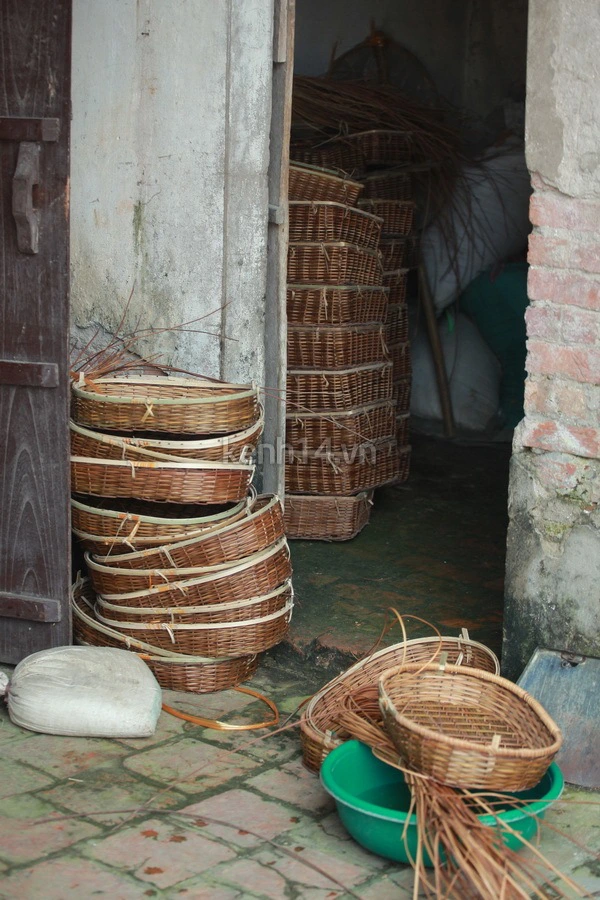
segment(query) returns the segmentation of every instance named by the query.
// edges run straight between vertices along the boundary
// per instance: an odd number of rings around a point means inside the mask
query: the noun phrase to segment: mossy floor
[[[472,637],[489,645],[498,655],[501,649],[504,569],[507,520],[508,469],[510,444],[473,445],[453,443],[427,437],[414,437],[410,479],[405,484],[377,490],[370,523],[352,542],[340,543],[293,541],[292,546],[296,600],[291,638],[294,647],[317,655],[330,649],[362,656],[374,643],[382,630],[388,607],[426,619],[447,634],[458,634],[461,627],[467,627]],[[410,622],[410,636],[421,636],[432,632],[418,623]]]

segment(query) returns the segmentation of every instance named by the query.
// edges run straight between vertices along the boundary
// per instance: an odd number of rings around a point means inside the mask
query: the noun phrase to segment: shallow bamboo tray
[[[393,366],[394,379],[404,378],[410,376],[412,372],[412,365],[410,344],[407,340],[403,342],[393,343],[388,344],[388,350]]]
[[[212,461],[181,460],[176,462],[100,459],[71,456],[71,488],[76,493],[107,497],[131,498],[179,504],[217,505],[239,502],[247,495],[254,472],[254,466],[242,463],[223,463]]]
[[[171,457],[201,460],[212,460],[226,462],[246,462],[251,458],[261,438],[264,426],[263,411],[255,424],[246,429],[219,437],[199,439],[188,438],[178,439],[166,439],[137,436],[121,438],[129,446],[143,448],[150,451],[166,454]]]
[[[287,376],[287,404],[289,412],[348,410],[389,399],[392,395],[392,366],[390,361],[335,371],[327,370],[289,370]]]
[[[364,199],[371,199],[413,200],[413,187],[411,174],[404,168],[396,168],[370,173],[364,180]]]
[[[219,565],[228,562],[234,562],[258,552],[278,542],[284,535],[283,514],[279,498],[273,495],[257,497],[247,516],[223,527],[179,542],[134,552],[116,553],[94,557],[94,562],[118,568],[137,568],[149,570],[166,568],[172,570]]]
[[[382,285],[382,270],[379,252],[364,249],[356,244],[341,242],[295,242],[289,244],[287,263],[287,283],[350,285],[362,284],[376,286]]]
[[[285,509],[284,518],[286,533],[289,539],[323,540],[328,541],[344,541],[352,539],[365,527],[369,520],[372,503],[372,492],[364,492],[352,497],[334,496],[311,496],[287,495],[285,499]]]
[[[220,434],[228,434],[249,428],[261,418],[257,387],[249,385],[238,385],[201,379],[160,376],[132,376],[91,379],[72,385],[72,417],[78,424],[102,430],[125,432],[131,431],[160,432],[214,436]]]
[[[151,608],[164,607],[184,607],[204,604],[227,603],[269,593],[291,578],[292,573],[289,550],[285,541],[280,541],[273,547],[244,559],[234,565],[210,569],[202,576],[157,584],[149,588],[118,593],[102,593],[103,599],[116,605]],[[113,570],[120,573],[124,570]]]
[[[338,172],[307,164],[291,163],[289,169],[289,178],[288,197],[290,201],[331,201],[354,206],[364,186],[359,182],[354,181]]]
[[[356,445],[340,453],[334,453],[326,451],[306,452],[291,456],[285,467],[285,481],[286,493],[340,495],[351,495],[396,481],[400,475],[398,451],[395,437],[391,440]]]
[[[409,330],[408,309],[406,303],[395,303],[388,306],[388,313],[386,325],[386,340],[388,344],[404,343],[408,341]]]
[[[288,325],[348,325],[379,324],[385,321],[388,302],[387,291],[381,288],[355,285],[347,286],[325,286],[321,284],[309,285],[287,284],[287,315]]]
[[[496,791],[518,791],[530,789],[540,781],[562,744],[560,729],[539,703],[523,689],[501,677],[474,669],[449,665],[434,665],[423,668],[418,665],[400,665],[382,673],[379,682],[379,701],[386,729],[403,761],[410,767],[443,783],[458,787]]]
[[[322,449],[334,452],[355,444],[379,440],[393,436],[395,429],[394,421],[396,406],[393,400],[385,401],[342,413],[335,410],[321,413],[295,413],[291,412],[286,415],[286,445],[293,450],[315,450]]]
[[[301,718],[301,737],[304,763],[311,770],[318,771],[322,762],[331,750],[348,738],[337,726],[337,715],[343,701],[351,692],[368,688],[376,689],[379,676],[385,671],[401,663],[425,663],[432,658],[438,649],[446,653],[448,662],[474,667],[497,674],[499,670],[499,662],[494,653],[482,644],[470,639],[464,628],[460,638],[443,636],[441,646],[438,637],[414,639],[392,645],[366,657],[333,679],[311,698]]]
[[[301,241],[322,242],[347,242],[371,250],[377,250],[381,233],[382,221],[378,217],[357,208],[334,202],[312,201],[299,202],[293,200],[289,205],[289,240],[293,242]]]
[[[410,200],[393,200],[385,199],[379,200],[359,200],[359,208],[364,210],[383,219],[382,235],[395,236],[407,236],[411,231],[413,226],[415,203]]]
[[[289,326],[287,337],[287,363],[290,368],[328,369],[349,368],[354,366],[387,360],[388,356],[383,327],[378,325],[358,326]]]
[[[191,511],[197,513],[203,508],[196,505],[178,507],[132,500],[123,503],[118,500],[105,500],[98,498],[71,498],[71,514],[73,529],[81,535],[88,535],[95,541],[105,539],[116,546],[121,542],[130,549],[135,549],[135,545],[156,546],[169,541],[176,541],[229,524],[248,514],[256,494],[251,491],[248,496],[236,504],[225,507],[218,507],[213,511],[208,510],[202,515],[190,515]],[[105,508],[109,502],[112,508]]]

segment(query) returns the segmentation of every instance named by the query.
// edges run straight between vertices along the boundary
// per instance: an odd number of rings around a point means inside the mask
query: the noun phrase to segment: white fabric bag
[[[5,675],[0,683],[0,692],[7,693],[9,717],[16,725],[38,732],[61,735],[122,738],[148,737],[154,733],[161,709],[162,695],[160,687],[148,666],[134,653],[124,650],[101,647],[65,646],[34,653],[17,664],[10,681]]]

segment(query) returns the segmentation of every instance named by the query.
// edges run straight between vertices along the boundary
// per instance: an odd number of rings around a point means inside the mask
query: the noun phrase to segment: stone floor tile
[[[0,745],[10,744],[10,743],[24,740],[33,736],[33,732],[19,727],[13,724],[10,719],[6,707],[0,710]]]
[[[145,896],[146,886],[118,872],[106,868],[92,861],[72,856],[62,856],[21,870],[2,880],[0,884],[0,897],[4,900],[62,900],[85,900],[92,897],[106,897],[113,900],[142,900]]]
[[[356,843],[345,830],[336,813],[332,813],[317,823],[313,822],[300,824],[285,836],[285,843],[289,846],[300,846],[310,848],[317,848],[324,853],[339,861],[355,864],[371,874],[383,870],[390,868],[393,864],[383,858],[369,852]]]
[[[295,813],[294,809],[262,798],[251,792],[240,789],[232,789],[185,808],[182,812],[195,815],[201,820],[203,816],[213,817],[229,824],[228,828],[224,830],[214,823],[208,822],[206,827],[213,833],[221,835],[227,840],[242,846],[255,846],[258,839],[247,833],[247,828],[264,838],[273,838],[295,827],[303,820]]]
[[[105,825],[115,824],[123,821],[127,814],[119,813],[119,810],[137,809],[147,804],[153,808],[166,808],[181,805],[186,800],[185,795],[174,790],[165,792],[155,785],[148,784],[123,768],[115,769],[105,769],[101,768],[82,773],[80,778],[63,782],[50,790],[39,792],[37,796],[65,809],[74,811],[95,820],[95,813],[101,813],[97,818],[98,822]],[[111,811],[118,811],[107,815]]]
[[[268,900],[282,900],[290,895],[286,889],[286,882],[285,878],[268,865],[263,864],[257,860],[245,858],[237,860],[219,868],[218,872],[219,878],[225,882],[236,886],[242,889],[244,897],[270,898]]]
[[[0,800],[0,856],[7,864],[27,863],[68,847],[76,842],[100,833],[100,829],[89,823],[76,819],[66,819],[52,806],[31,795],[22,794]],[[49,818],[57,821],[41,821]]]
[[[0,798],[8,797],[12,795],[31,792],[48,786],[54,783],[54,779],[43,773],[13,760],[7,760],[0,757]]]
[[[3,747],[2,754],[4,758],[15,759],[28,764],[59,779],[75,776],[90,768],[111,766],[114,760],[125,757],[129,750],[113,740],[37,734],[25,741],[13,742]]]
[[[273,866],[288,881],[300,886],[315,887],[330,890],[353,887],[365,881],[371,876],[372,872],[348,860],[344,860],[316,848],[290,844],[288,849],[293,849],[297,855],[295,859],[276,850],[267,850],[255,859],[263,862],[275,859]],[[306,860],[310,865],[304,864],[302,860]]]
[[[89,841],[82,850],[84,854],[111,866],[128,871],[140,880],[148,882],[161,889],[169,888],[203,871],[235,857],[235,852],[214,840],[209,839],[195,829],[186,828],[180,824],[156,819],[148,819],[142,823],[123,829],[105,838]]]
[[[255,768],[256,764],[243,756],[192,738],[183,738],[130,756],[125,762],[125,766],[130,770],[159,783],[172,784],[175,789],[187,793],[200,793],[204,790],[212,789]]]
[[[303,767],[300,760],[295,760],[284,765],[279,769],[272,769],[247,780],[247,784],[251,785],[267,795],[292,804],[303,809],[321,813],[325,811],[330,812],[335,808],[334,802],[322,787],[318,778]]]
[[[267,731],[257,735],[251,732],[246,733],[224,732],[206,729],[201,733],[201,739],[215,745],[230,749],[261,764],[265,762],[276,761],[278,765],[295,757],[298,753],[298,744],[293,730],[288,734],[271,734]]]
[[[243,897],[247,896],[246,892],[240,893],[237,889],[219,884],[212,883],[203,875],[198,879],[192,879],[182,883],[175,888],[170,894],[170,898],[188,898],[188,900],[243,900]]]

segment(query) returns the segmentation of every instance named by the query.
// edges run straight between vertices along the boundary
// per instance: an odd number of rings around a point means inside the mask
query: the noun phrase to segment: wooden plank
[[[288,0],[274,0],[274,19],[273,42],[273,63],[282,63],[286,61],[288,57]]]
[[[15,173],[19,143],[3,143],[0,166],[0,292],[4,298],[0,312],[0,358],[56,367],[59,382],[53,390],[14,384],[0,384],[0,456],[3,468],[0,484],[0,595],[25,597],[35,602],[57,601],[63,613],[59,621],[27,621],[14,617],[0,618],[0,661],[14,663],[38,649],[71,643],[69,604],[70,579],[69,462],[68,408],[69,404],[68,354],[69,314],[68,303],[69,281],[68,237],[69,231],[68,176],[69,168],[71,0],[21,0],[17,3],[0,3],[0,29],[4,38],[0,44],[0,117],[56,118],[62,122],[60,140],[40,145],[40,184],[36,203],[40,216],[40,243],[38,255],[19,254],[12,210],[12,178]]]
[[[54,388],[59,386],[59,366],[55,363],[40,363],[0,359],[0,385],[16,385],[32,387]]]
[[[7,117],[0,115],[0,140],[22,142],[58,141],[60,133],[60,120],[56,118]]]
[[[0,616],[39,622],[59,622],[62,617],[61,605],[57,600],[49,598],[29,597],[29,596],[0,593]]]

